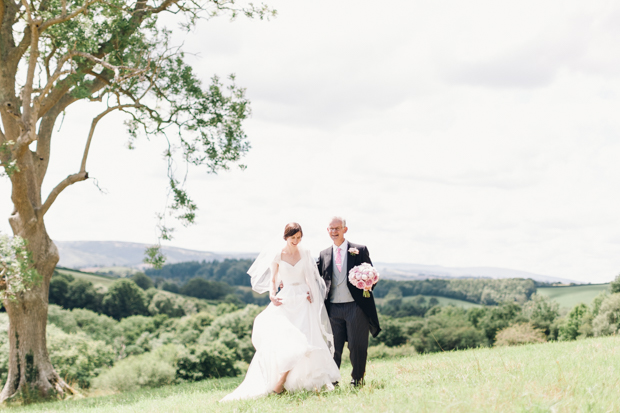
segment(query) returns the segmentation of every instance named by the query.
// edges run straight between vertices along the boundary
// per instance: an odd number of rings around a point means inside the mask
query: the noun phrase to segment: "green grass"
[[[240,382],[242,378],[215,380],[123,394],[8,408],[11,412],[123,413],[128,412],[322,412],[525,412],[595,412],[620,411],[620,378],[620,337],[607,337],[570,342],[552,343],[506,348],[481,349],[406,357],[395,359],[370,361],[367,370],[367,385],[360,390],[353,390],[344,384],[333,392],[307,392],[220,404],[219,400]],[[348,378],[350,366],[344,365],[341,371],[345,383]]]
[[[117,278],[106,276],[99,275],[63,268],[57,268],[58,272],[72,275],[75,279],[83,279],[91,282],[95,285],[102,285],[108,288]]]
[[[580,303],[583,303],[589,305],[597,295],[605,291],[609,291],[609,284],[592,284],[588,285],[580,285],[561,287],[542,287],[537,289],[537,294],[545,295],[559,303],[560,307],[564,307],[571,308]]]
[[[108,267],[96,267],[97,272],[105,274],[111,272],[113,276],[118,277],[127,277],[141,271],[133,267],[113,266]]]
[[[438,300],[440,305],[444,306],[451,305],[458,307],[461,307],[467,309],[474,307],[482,307],[482,305],[461,300],[451,298],[436,296],[424,295],[427,301],[434,297]],[[385,299],[383,298],[374,299],[378,305],[382,305]],[[403,297],[403,301],[412,300],[417,297]]]

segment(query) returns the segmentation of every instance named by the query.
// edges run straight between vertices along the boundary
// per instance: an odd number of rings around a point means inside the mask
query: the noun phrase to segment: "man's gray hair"
[[[330,221],[337,220],[341,222],[343,227],[343,228],[347,226],[346,223],[346,219],[344,217],[340,216],[333,216]]]

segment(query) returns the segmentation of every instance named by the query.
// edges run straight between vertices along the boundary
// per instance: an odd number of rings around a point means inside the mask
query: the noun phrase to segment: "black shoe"
[[[364,380],[362,379],[352,379],[350,383],[352,387],[362,387],[364,384]]]
[[[335,388],[339,387],[339,382],[335,381],[337,382],[333,382],[332,384],[334,387]]]

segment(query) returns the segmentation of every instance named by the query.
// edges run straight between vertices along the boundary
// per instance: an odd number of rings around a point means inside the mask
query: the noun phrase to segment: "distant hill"
[[[112,241],[55,241],[60,253],[60,261],[58,265],[67,268],[108,267],[113,266],[136,267],[142,267],[145,249],[151,245],[146,244]],[[226,258],[254,258],[257,254],[250,253],[245,254],[229,253],[216,253],[164,246],[162,250],[167,258],[167,264],[192,261],[211,261],[216,260],[220,261]]]
[[[126,267],[143,268],[144,251],[149,244],[113,241],[55,241],[60,253],[60,259],[59,266],[76,269],[98,267]],[[579,283],[572,280],[548,276],[510,269],[483,267],[459,268],[403,263],[390,263],[374,262],[375,266],[384,278],[398,280],[418,280],[432,278],[530,278],[537,281],[552,283]],[[226,258],[234,258],[239,259],[256,257],[257,253],[218,253],[185,249],[173,247],[162,247],[163,252],[166,256],[169,264],[192,261],[221,261]]]
[[[500,268],[486,267],[465,267],[461,268],[402,263],[382,263],[378,262],[373,264],[381,274],[387,278],[397,280],[421,280],[431,278],[490,278],[494,279],[515,278],[519,278],[532,279],[536,281],[550,283],[580,283],[573,280],[531,273],[523,271]]]

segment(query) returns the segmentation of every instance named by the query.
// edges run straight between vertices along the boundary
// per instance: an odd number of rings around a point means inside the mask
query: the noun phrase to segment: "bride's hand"
[[[278,306],[282,305],[282,299],[278,297],[274,294],[270,294],[269,299],[270,297],[271,302],[276,306]]]
[[[311,304],[312,302],[312,298],[310,294],[310,292],[308,292],[307,299]]]

